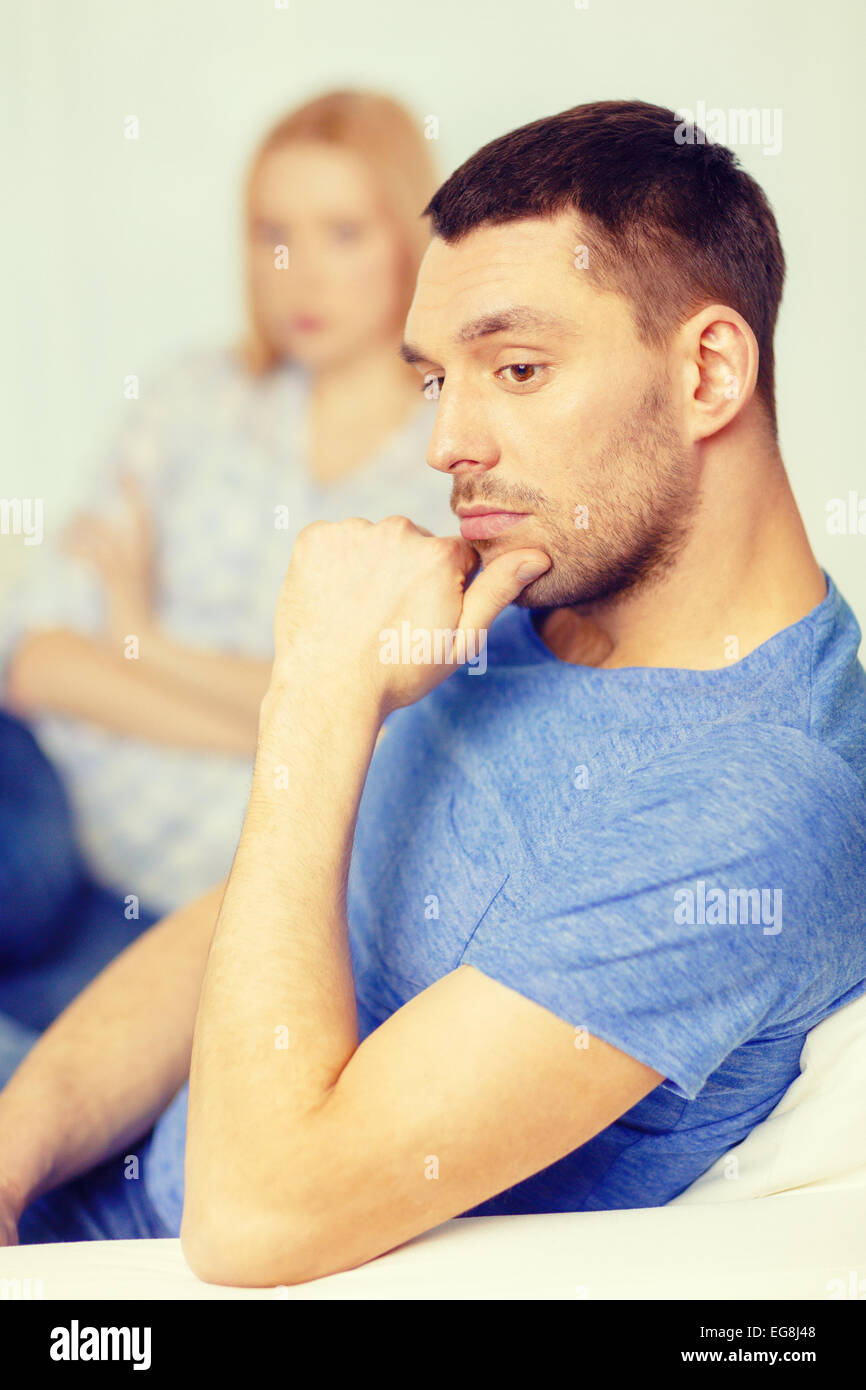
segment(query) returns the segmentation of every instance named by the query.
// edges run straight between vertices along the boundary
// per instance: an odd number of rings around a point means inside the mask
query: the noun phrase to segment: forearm
[[[420,700],[456,669],[451,659],[386,661],[379,638],[404,624],[427,635],[456,631],[476,639],[530,580],[551,566],[549,556],[529,550],[496,558],[467,589],[479,557],[465,540],[428,537],[401,516],[373,524],[356,517],[341,523],[313,523],[298,534],[276,608],[274,673],[262,704],[258,747],[248,810],[213,939],[196,1022],[191,1063],[181,1244],[195,1273],[218,1282],[259,1283],[316,1265],[315,1248],[327,1230],[332,1201],[320,1176],[347,1088],[339,1084],[361,1050],[346,907],[349,865],[359,806],[377,737],[388,712]]]
[[[171,640],[162,630],[154,629],[142,635],[141,660],[143,669],[209,701],[213,700],[241,714],[254,730],[257,724],[260,706],[270,678],[271,661],[199,649]]]
[[[212,750],[235,754],[252,754],[255,748],[256,718],[244,715],[171,684],[164,676],[144,670],[138,660],[126,660],[87,636],[61,630],[45,630],[26,637],[12,658],[5,695],[10,709],[24,717],[47,711],[70,715],[111,730],[171,746]]]
[[[149,929],[101,972],[40,1037],[0,1094],[0,1182],[14,1189],[21,1209],[41,1194],[130,1146],[148,1130],[188,1076],[195,1017],[207,954],[223,890],[223,884]]]
[[[213,940],[197,1017],[191,1072],[187,1138],[187,1193],[184,1217],[187,1233],[205,1232],[206,1223],[247,1204],[281,1203],[284,1187],[297,1192],[301,1129],[324,1099],[358,1046],[357,1013],[345,911],[346,879],[357,810],[378,728],[378,718],[348,694],[289,686],[270,691],[263,702],[259,746],[249,808]],[[281,764],[290,770],[287,780],[274,775]]]

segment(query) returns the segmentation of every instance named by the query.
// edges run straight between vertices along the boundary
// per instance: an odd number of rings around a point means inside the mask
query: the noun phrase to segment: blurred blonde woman
[[[228,872],[245,807],[260,703],[269,672],[275,600],[296,532],[311,520],[402,513],[439,535],[456,532],[447,480],[424,463],[434,409],[396,350],[429,231],[420,214],[437,183],[428,141],[402,106],[381,95],[339,91],[314,99],[276,124],[254,154],[247,180],[245,210],[249,331],[242,345],[185,358],[127,407],[129,422],[116,440],[86,508],[55,553],[38,553],[6,608],[0,654],[7,707],[27,721],[66,784],[86,861],[96,880],[160,913],[202,892]]]

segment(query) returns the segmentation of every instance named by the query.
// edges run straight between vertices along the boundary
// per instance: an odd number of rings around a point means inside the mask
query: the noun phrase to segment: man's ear
[[[692,438],[696,441],[714,434],[734,419],[753,396],[757,379],[759,353],[756,337],[743,317],[729,306],[713,305],[702,310],[683,325],[680,331],[683,370],[685,375],[686,403],[690,417]]]

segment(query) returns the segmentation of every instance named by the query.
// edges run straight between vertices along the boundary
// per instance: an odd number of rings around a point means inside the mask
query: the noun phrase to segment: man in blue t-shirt
[[[430,204],[434,236],[421,269],[402,351],[438,404],[426,463],[448,476],[461,537],[436,539],[403,518],[312,525],[299,534],[276,609],[274,674],[263,705],[249,808],[227,887],[144,935],[30,1054],[0,1098],[0,1189],[22,1240],[67,1239],[71,1230],[180,1235],[189,1264],[203,1279],[230,1284],[290,1284],[362,1263],[453,1216],[661,1205],[677,1195],[771,1111],[796,1076],[806,1031],[866,988],[866,688],[856,619],[811,550],[780,457],[774,424],[772,336],[784,268],[775,222],[761,191],[720,146],[676,144],[674,112],[633,102],[590,104],[526,126],[485,147],[445,182]],[[113,1152],[140,1137],[144,1185],[126,1200]],[[86,1073],[90,1127],[77,1139],[63,1120]],[[58,1103],[61,1140],[35,1112]],[[157,989],[164,1012],[157,1030],[148,1010]]]

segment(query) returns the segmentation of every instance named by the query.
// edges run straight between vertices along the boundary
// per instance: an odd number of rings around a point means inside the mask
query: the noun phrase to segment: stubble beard
[[[570,515],[585,517],[587,526],[563,524],[558,515],[538,548],[546,550],[553,562],[550,571],[526,586],[514,603],[534,609],[595,604],[654,585],[670,570],[689,538],[699,495],[695,466],[672,426],[665,387],[657,380],[644,394],[632,413],[615,429],[586,472],[599,483],[596,497],[574,497]]]

